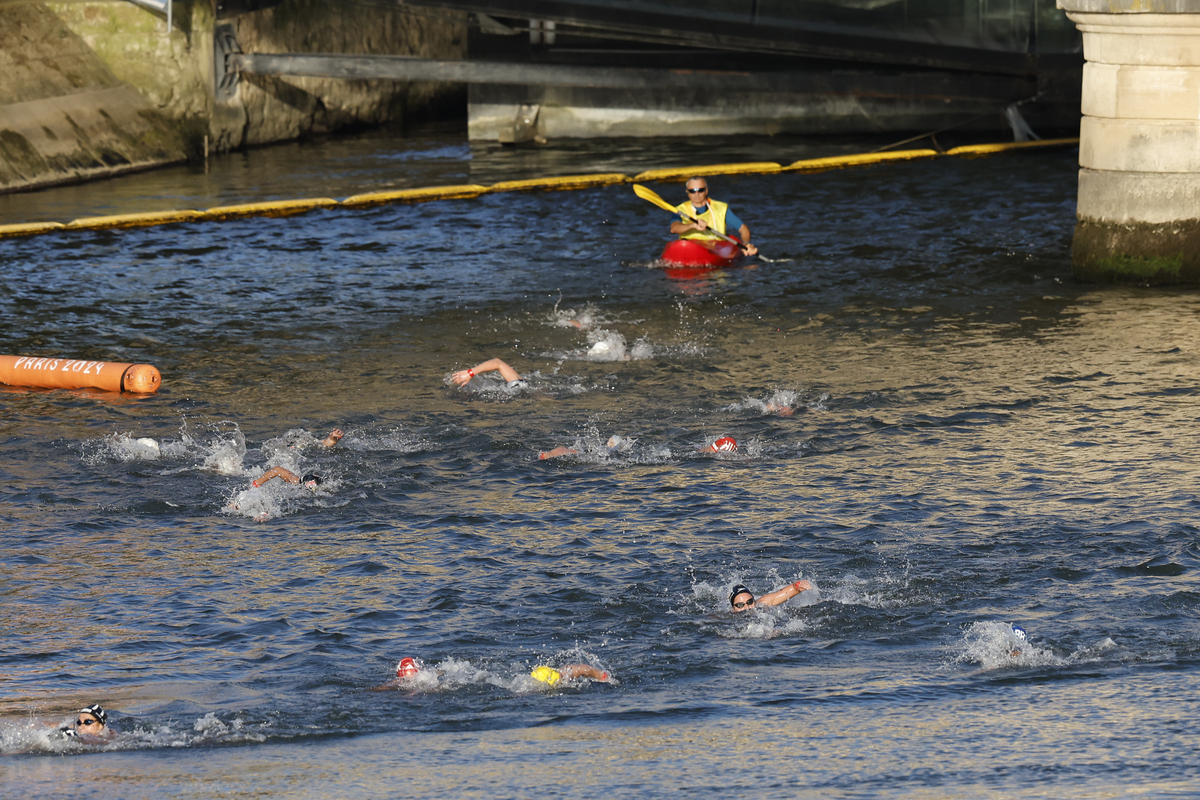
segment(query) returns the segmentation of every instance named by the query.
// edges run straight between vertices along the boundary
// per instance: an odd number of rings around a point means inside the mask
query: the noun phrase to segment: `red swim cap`
[[[737,441],[732,437],[727,436],[716,439],[712,446],[713,450],[717,452],[729,452],[737,450]]]
[[[404,657],[397,666],[396,671],[396,677],[413,677],[419,673],[420,669],[414,658],[409,657]]]

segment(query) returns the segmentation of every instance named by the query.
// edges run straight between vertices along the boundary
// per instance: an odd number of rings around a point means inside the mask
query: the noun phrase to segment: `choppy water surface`
[[[0,642],[0,774],[6,796],[65,796],[103,786],[124,797],[657,796],[681,790],[755,797],[1193,796],[1197,782],[1195,719],[1199,676],[1196,411],[1200,305],[1192,291],[1084,286],[1069,277],[1077,153],[1065,151],[793,175],[713,178],[713,192],[751,223],[764,255],[790,261],[692,276],[654,267],[668,220],[624,187],[455,201],[0,242],[0,326],[5,352],[151,362],[163,371],[163,391],[152,397],[0,389],[3,633]],[[121,738],[99,748],[51,740],[47,728],[94,700],[111,708]],[[780,607],[731,616],[726,595],[737,581],[761,594],[803,577],[818,588]],[[454,389],[449,374],[500,356],[528,377],[530,389],[512,392],[486,376]],[[547,688],[528,677],[533,666],[588,662],[616,679]],[[327,477],[321,492],[249,481],[274,464]],[[419,681],[375,692],[406,655],[427,665]],[[474,180],[470,148],[440,139],[461,177]],[[721,434],[739,439],[736,455],[697,452]],[[334,451],[317,443],[335,425],[347,435]],[[537,454],[558,445],[580,452],[544,462]],[[619,152],[596,154],[605,169],[622,169]],[[657,184],[664,196],[682,199],[681,184]],[[1030,635],[1015,657],[1014,622]]]

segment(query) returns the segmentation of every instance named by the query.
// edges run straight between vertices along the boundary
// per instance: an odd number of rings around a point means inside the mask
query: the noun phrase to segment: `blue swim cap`
[[[1022,640],[1026,640],[1027,636],[1025,630],[1019,626],[1015,625],[1012,625],[1012,630],[1014,634],[1018,639]]]

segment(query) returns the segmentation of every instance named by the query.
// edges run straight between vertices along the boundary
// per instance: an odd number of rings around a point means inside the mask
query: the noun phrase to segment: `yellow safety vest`
[[[725,226],[728,204],[710,199],[708,203],[708,209],[702,214],[698,214],[690,201],[686,201],[675,208],[681,214],[681,222],[693,222],[693,216],[706,222],[710,229],[722,234],[726,233]],[[682,239],[705,240],[716,240],[720,238],[706,231],[692,230],[679,235]]]

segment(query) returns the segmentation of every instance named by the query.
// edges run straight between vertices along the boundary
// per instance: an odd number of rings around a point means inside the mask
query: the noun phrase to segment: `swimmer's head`
[[[710,447],[713,452],[733,452],[737,451],[737,442],[733,437],[725,436],[715,440]]]
[[[561,680],[562,675],[559,671],[547,666],[539,666],[532,671],[531,676],[536,680],[550,686],[554,686]]]
[[[1015,636],[1020,640],[1025,641],[1027,637],[1025,630],[1019,626],[1013,624],[1012,629]]]
[[[107,712],[98,704],[94,704],[79,710],[75,723],[75,731],[94,734],[98,733],[106,726],[108,718]]]
[[[743,585],[739,584],[732,588],[730,596],[730,603],[733,610],[737,612],[748,610],[754,607],[755,603],[755,598],[748,588]]]
[[[401,678],[408,678],[415,677],[420,671],[420,665],[413,657],[406,657],[401,659],[396,668],[396,677]]]
[[[302,485],[315,492],[321,484],[323,480],[319,475],[313,474],[307,474],[302,477],[301,481]]]

